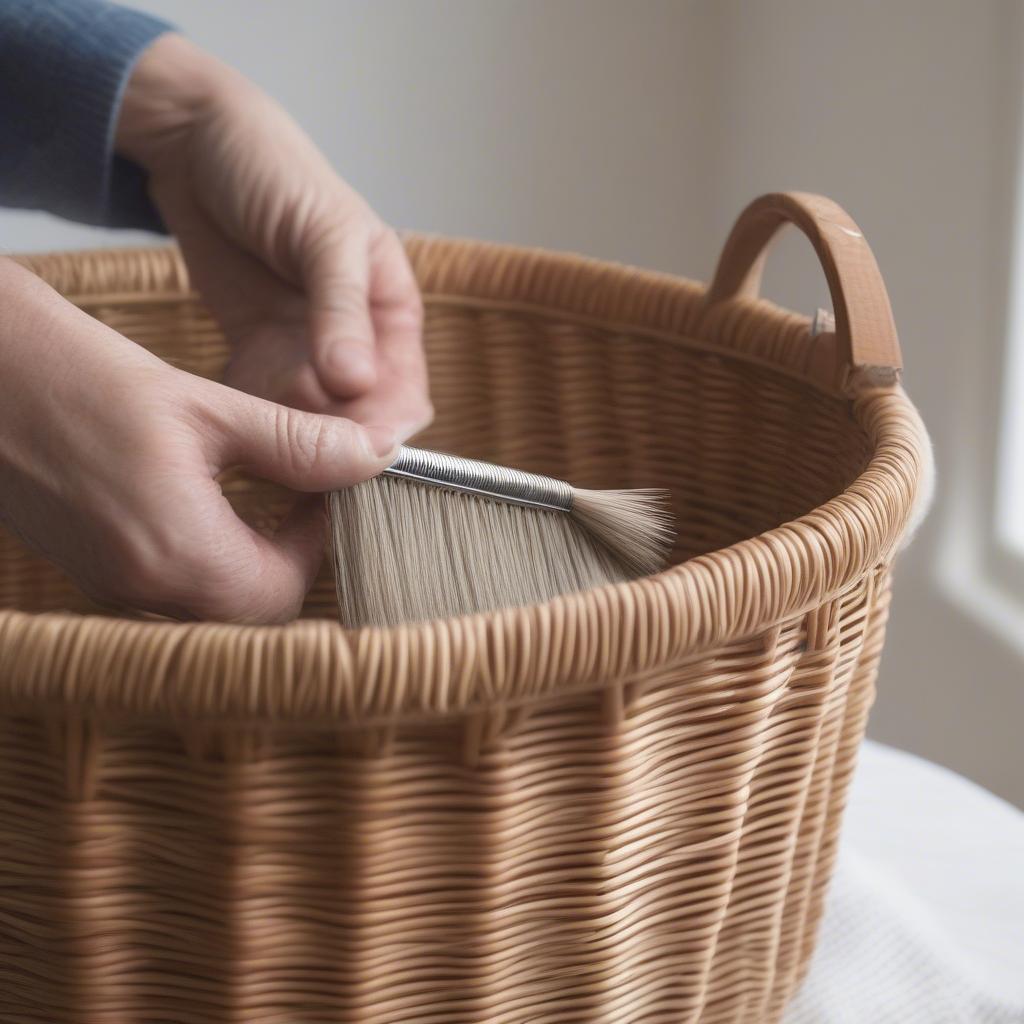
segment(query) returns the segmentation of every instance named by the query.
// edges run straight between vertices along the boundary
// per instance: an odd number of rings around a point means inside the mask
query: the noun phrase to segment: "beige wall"
[[[954,517],[957,495],[989,486],[982,469],[992,445],[993,376],[1002,347],[1008,210],[1014,175],[1018,81],[1009,41],[1020,28],[1018,6],[1009,0],[793,0],[669,3],[652,0],[380,0],[376,2],[148,0],[140,5],[164,14],[264,85],[291,109],[345,174],[395,223],[419,229],[570,249],[706,278],[733,216],[755,193],[797,187],[831,194],[849,208],[872,243],[890,288],[908,366],[907,383],[935,437],[940,474],[938,509],[900,565],[891,631],[872,728],[875,736],[939,760],[1024,805],[1021,734],[1024,717],[1024,610],[1018,643],[951,599],[936,570],[948,541],[970,526]],[[819,273],[797,239],[785,239],[768,274],[768,293],[807,312],[827,301]],[[42,217],[0,213],[0,244],[9,249],[115,243],[117,236],[70,228]]]

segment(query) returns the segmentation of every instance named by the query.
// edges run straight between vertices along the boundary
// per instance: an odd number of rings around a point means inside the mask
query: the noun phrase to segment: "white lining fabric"
[[[784,1016],[784,1024],[1024,1024],[1024,813],[950,771],[903,752],[867,742],[852,787],[836,867],[817,948],[808,977]]]

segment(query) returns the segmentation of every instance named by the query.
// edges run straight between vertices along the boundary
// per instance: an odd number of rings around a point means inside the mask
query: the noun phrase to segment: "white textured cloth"
[[[852,786],[836,867],[817,948],[808,977],[784,1017],[785,1024],[1024,1024],[1024,814],[956,774],[903,752],[867,742]]]

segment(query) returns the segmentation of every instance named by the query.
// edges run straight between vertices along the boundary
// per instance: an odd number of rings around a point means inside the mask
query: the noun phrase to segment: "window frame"
[[[948,480],[939,480],[943,494],[935,574],[948,602],[1024,656],[1024,522],[1010,522],[1011,517],[1024,516],[1024,448],[1024,367],[1024,7],[1009,4],[1002,12],[1005,31],[994,124],[999,126],[995,174],[991,188],[992,244],[987,256],[989,318],[978,326],[977,339],[966,338],[957,359],[959,396],[951,413],[957,424],[948,461]]]

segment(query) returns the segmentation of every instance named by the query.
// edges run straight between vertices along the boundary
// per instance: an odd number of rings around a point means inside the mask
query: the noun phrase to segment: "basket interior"
[[[670,491],[678,529],[672,560],[677,562],[763,532],[810,510],[842,491],[863,469],[869,453],[868,440],[851,415],[849,403],[756,363],[675,340],[605,329],[566,316],[490,308],[427,295],[426,337],[437,420],[415,443],[557,476],[583,487],[663,487]],[[82,302],[88,311],[176,365],[207,376],[219,377],[226,354],[223,338],[195,298],[164,296],[149,300],[133,296]],[[57,569],[26,551],[16,539],[0,531],[0,606],[35,612],[61,610],[98,611]],[[270,530],[288,505],[290,495],[266,483],[233,476],[224,481],[225,491],[247,521]],[[306,616],[336,617],[334,586],[327,563],[305,606]]]

